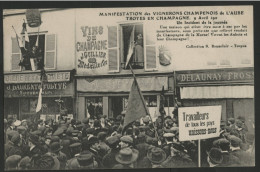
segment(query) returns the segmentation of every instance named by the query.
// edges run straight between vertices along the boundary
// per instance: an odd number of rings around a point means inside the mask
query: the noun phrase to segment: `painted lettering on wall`
[[[78,68],[94,69],[99,68],[100,68],[107,65],[107,40],[102,39],[103,33],[104,35],[104,30],[103,26],[91,26],[93,27],[87,26],[81,26],[81,32],[82,36],[84,39],[84,41],[76,43],[76,46],[78,58]]]

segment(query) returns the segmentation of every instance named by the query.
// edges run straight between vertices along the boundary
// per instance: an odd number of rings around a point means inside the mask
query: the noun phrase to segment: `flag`
[[[125,68],[126,68],[132,56],[134,48],[134,37],[135,25],[134,25],[130,36],[129,43],[128,51],[126,63]]]
[[[134,79],[129,96],[127,109],[126,112],[124,120],[123,131],[125,127],[132,122],[133,122],[136,120],[141,118],[142,117],[146,117],[144,116],[148,115],[148,110],[144,101],[143,95],[142,94],[138,87],[138,83],[137,83],[136,79]]]
[[[39,42],[38,44],[39,40],[39,26],[38,28],[38,32],[36,41],[35,46],[38,47],[38,46]]]
[[[22,30],[21,33],[23,36],[22,35],[23,41],[22,39],[23,43],[23,47],[26,49],[24,50],[29,50],[30,47],[29,42],[29,38],[28,33],[26,27],[26,23],[24,22],[22,26]]]
[[[36,113],[40,111],[42,107],[42,85],[39,92],[37,107],[36,108]]]

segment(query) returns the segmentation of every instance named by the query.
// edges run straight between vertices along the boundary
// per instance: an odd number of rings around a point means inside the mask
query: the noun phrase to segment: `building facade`
[[[245,15],[231,18],[223,17],[231,25],[241,21],[247,26],[247,34],[242,37],[216,36],[210,34],[204,37],[194,36],[187,31],[198,32],[202,25],[203,17],[200,24],[185,24],[185,22],[176,22],[174,18],[165,17],[165,12],[170,11],[177,15],[184,15],[177,20],[188,20],[197,15],[193,12],[198,8],[192,7],[134,8],[99,8],[93,9],[89,8],[41,10],[43,22],[40,27],[40,34],[44,43],[45,51],[45,68],[49,77],[49,82],[42,101],[46,103],[46,113],[59,113],[55,101],[61,97],[72,114],[78,119],[81,120],[92,115],[105,115],[109,117],[115,117],[127,109],[128,96],[133,79],[133,75],[128,64],[131,65],[151,115],[155,119],[159,114],[160,95],[164,87],[166,100],[164,107],[167,115],[171,115],[174,108],[174,91],[182,106],[222,105],[222,120],[232,117],[245,116],[250,131],[254,132],[254,67],[253,44],[253,20],[247,20],[252,14],[249,6],[240,7],[250,12]],[[15,45],[15,34],[11,28],[21,28],[25,13],[9,14],[7,12],[4,16],[4,64],[5,86],[5,115],[18,115],[21,119],[24,114],[33,114],[38,95],[38,89],[33,90],[33,84],[39,84],[39,71],[22,71],[17,64],[21,57]],[[217,13],[226,7],[208,7],[207,9]],[[242,43],[248,46],[241,48],[232,48],[233,43]],[[29,36],[37,34],[37,28],[28,28]],[[182,34],[183,30],[191,35],[186,36]],[[236,9],[239,7],[229,7],[230,10]],[[44,107],[41,113],[45,113]],[[73,69],[76,71],[74,76]]]
[[[44,9],[40,10],[42,24],[38,27],[29,27],[26,18],[26,10],[4,10],[3,17],[4,61],[4,113],[6,118],[11,116],[21,120],[36,114],[36,110],[41,82],[40,79],[40,71],[36,64],[35,66],[35,70],[18,65],[22,58],[22,54],[16,36],[16,33],[21,38],[26,34],[21,32],[23,23],[26,22],[30,49],[35,44],[37,35],[39,35],[38,46],[41,53],[48,81],[48,83],[43,85],[42,100],[42,108],[40,114],[42,119],[51,118],[56,119],[60,113],[60,110],[66,107],[68,114],[73,115],[75,110],[75,83],[74,78],[75,70],[74,52],[75,54],[74,41],[74,10],[70,9]]]

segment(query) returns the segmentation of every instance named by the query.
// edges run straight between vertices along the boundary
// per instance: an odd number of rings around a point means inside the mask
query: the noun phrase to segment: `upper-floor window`
[[[144,49],[143,44],[144,46],[143,37],[143,25],[141,24],[134,24],[130,25],[122,25],[122,32],[121,38],[122,36],[121,53],[122,59],[121,66],[124,70],[125,68],[128,69],[129,69],[129,65],[127,65],[127,68],[126,68],[126,63],[131,64],[132,68],[135,69],[143,69],[144,67]]]
[[[129,69],[129,64],[126,69],[126,61],[130,63],[133,69],[143,69],[146,71],[150,71],[157,70],[158,62],[158,57],[155,44],[156,44],[156,40],[155,35],[152,30],[153,28],[150,26],[145,25],[141,23],[129,23],[125,24],[120,24],[116,26],[108,26],[108,56],[109,72],[119,72],[120,68],[122,70]]]
[[[29,42],[25,42],[22,46],[20,40],[19,42],[17,38],[12,38],[12,47],[11,66],[11,70],[14,71],[31,71],[40,70],[44,67],[46,69],[55,69],[56,67],[56,35],[54,34],[39,34],[39,36],[36,34],[32,34],[28,36],[29,38]]]

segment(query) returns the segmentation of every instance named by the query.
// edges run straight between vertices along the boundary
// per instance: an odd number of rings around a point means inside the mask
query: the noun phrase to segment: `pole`
[[[136,83],[138,91],[141,96],[141,90],[140,89],[137,81],[134,73],[132,67],[130,63],[129,64],[130,68],[134,78],[134,80],[137,84]],[[144,106],[146,111],[146,115],[149,115],[152,121],[152,118],[149,112],[148,113],[148,108],[147,110],[145,102],[142,95],[141,97],[143,105]],[[161,142],[161,139],[160,141],[159,136],[155,127],[154,123],[152,122],[154,130],[155,130],[155,134],[159,141]]]
[[[198,167],[201,167],[201,149],[200,138],[198,141]]]

